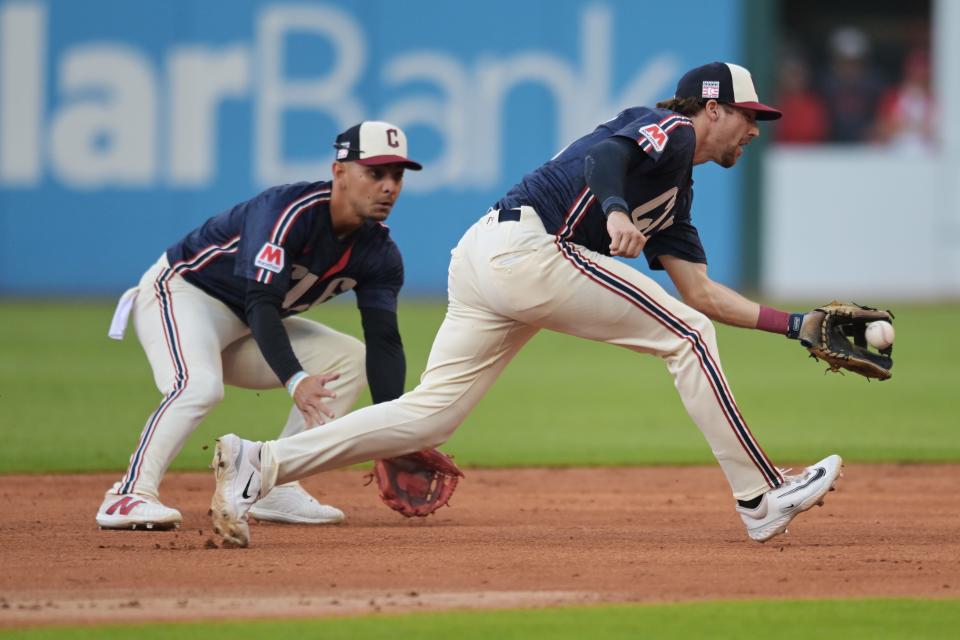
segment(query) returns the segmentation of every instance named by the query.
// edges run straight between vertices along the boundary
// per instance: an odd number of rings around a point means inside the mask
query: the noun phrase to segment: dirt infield
[[[453,608],[539,606],[580,603],[673,601],[721,598],[900,596],[960,598],[960,465],[848,465],[836,492],[829,494],[826,506],[798,517],[788,534],[762,546],[747,539],[718,468],[672,468],[468,471],[451,507],[428,519],[407,521],[382,506],[373,487],[363,487],[359,471],[336,472],[308,480],[305,487],[348,512],[347,524],[321,527],[255,524],[250,549],[224,549],[216,546],[207,514],[212,475],[174,473],[164,481],[164,500],[184,513],[184,528],[174,532],[98,531],[93,514],[113,476],[3,476],[4,519],[0,525],[0,626],[71,622],[119,622],[218,618],[314,616]]]

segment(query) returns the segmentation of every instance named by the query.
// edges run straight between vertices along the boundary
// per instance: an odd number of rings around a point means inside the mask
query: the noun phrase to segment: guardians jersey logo
[[[255,261],[255,266],[275,273],[279,273],[283,270],[285,258],[284,251],[282,247],[266,242],[259,252]]]

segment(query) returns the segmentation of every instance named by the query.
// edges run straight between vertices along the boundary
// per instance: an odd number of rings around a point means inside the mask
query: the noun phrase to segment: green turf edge
[[[960,303],[936,305],[890,304],[897,312],[896,374],[890,382],[870,383],[857,376],[826,375],[793,340],[720,325],[717,332],[724,368],[751,429],[775,465],[800,467],[831,453],[840,453],[847,462],[954,462],[960,459],[960,439],[955,437],[956,363],[960,357],[960,341],[951,338]],[[686,413],[660,360],[603,344],[542,332],[528,344],[444,447],[464,467],[623,466],[716,464],[704,439]],[[141,428],[160,398],[137,339],[116,342],[105,338],[112,311],[112,303],[0,302],[0,421],[6,438],[0,452],[0,473],[105,472],[121,474],[137,444]],[[254,392],[228,387],[226,399],[198,427],[172,465],[171,470],[204,470],[210,462],[209,447],[216,436],[233,431],[254,439],[275,438],[291,406],[285,390]],[[444,312],[442,302],[404,301],[401,305],[401,326],[408,357],[408,389],[415,385]],[[359,335],[359,315],[350,304],[329,304],[306,314],[343,332]],[[806,308],[795,302],[785,308]]]
[[[235,640],[250,638],[349,638],[353,639],[433,637],[452,637],[464,640],[495,637],[499,640],[518,638],[581,639],[585,637],[612,639],[709,637],[714,639],[768,637],[779,640],[819,638],[925,639],[955,638],[960,624],[960,600],[882,599],[855,599],[851,600],[761,600],[576,607],[529,610],[480,610],[390,615],[379,614],[339,618],[154,624],[51,627],[0,631],[0,638],[49,638],[59,640],[89,638],[228,638]]]

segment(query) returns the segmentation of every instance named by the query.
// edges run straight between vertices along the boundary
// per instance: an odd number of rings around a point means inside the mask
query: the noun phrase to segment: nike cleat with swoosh
[[[786,532],[789,524],[796,516],[814,506],[823,504],[826,493],[833,490],[836,482],[842,475],[842,458],[837,455],[832,455],[806,468],[801,475],[784,476],[784,484],[765,493],[759,505],[755,508],[737,507],[751,539],[764,543],[775,536]]]
[[[261,485],[261,474],[250,459],[258,456],[260,443],[242,439],[234,434],[229,434],[217,439],[215,453],[211,467],[215,470],[216,486],[211,503],[211,512],[214,530],[228,542],[244,548],[249,545],[250,535],[247,515],[251,507],[259,497]]]
[[[248,514],[259,521],[300,524],[335,524],[343,522],[346,517],[342,510],[330,505],[322,504],[306,491],[297,481],[277,486],[255,503]]]

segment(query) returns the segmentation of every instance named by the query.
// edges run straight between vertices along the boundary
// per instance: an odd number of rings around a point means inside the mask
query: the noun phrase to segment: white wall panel
[[[959,293],[953,275],[943,270],[959,238],[944,230],[941,206],[943,187],[939,160],[929,157],[908,157],[873,148],[819,147],[802,148],[782,147],[769,150],[765,167],[765,188],[762,281],[765,294],[776,297],[871,299],[898,297],[924,298]]]

